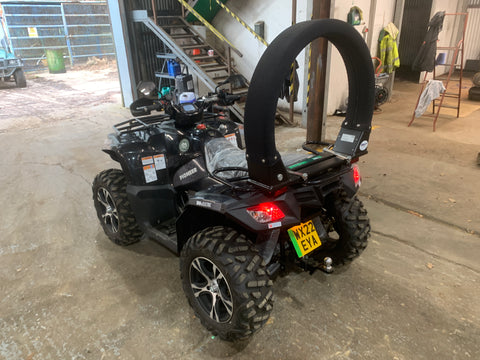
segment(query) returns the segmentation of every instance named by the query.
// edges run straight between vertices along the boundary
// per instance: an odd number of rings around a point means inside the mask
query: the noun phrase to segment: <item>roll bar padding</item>
[[[375,81],[371,56],[363,38],[354,27],[342,21],[334,19],[323,19],[303,22],[292,26],[281,33],[268,47],[262,56],[256,67],[249,87],[245,109],[245,137],[247,157],[250,178],[268,187],[274,187],[286,181],[288,175],[276,147],[274,130],[277,102],[284,79],[288,77],[291,65],[302,49],[312,41],[320,37],[324,37],[336,47],[342,56],[347,71],[349,92],[346,116],[345,120],[342,124],[342,128],[358,130],[367,132],[367,141],[371,126],[371,122],[374,106],[374,93]]]

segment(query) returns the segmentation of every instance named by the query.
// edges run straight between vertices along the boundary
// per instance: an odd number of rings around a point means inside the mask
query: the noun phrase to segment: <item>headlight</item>
[[[114,134],[109,134],[107,138],[105,139],[103,147],[105,149],[111,149],[117,146],[118,146],[119,142],[117,138],[116,138]]]
[[[190,146],[189,140],[185,138],[181,140],[180,139],[179,146],[179,151],[183,153],[189,150]]]
[[[12,59],[8,61],[8,64],[11,65],[16,65],[20,62],[16,59]]]

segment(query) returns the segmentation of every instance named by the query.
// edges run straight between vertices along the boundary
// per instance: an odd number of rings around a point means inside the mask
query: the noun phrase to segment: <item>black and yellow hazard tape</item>
[[[219,0],[215,0],[218,5],[220,6],[230,15],[246,29],[256,38],[266,46],[268,46],[268,43],[260,36],[249,26],[237,15],[232,11],[224,4]]]
[[[216,29],[205,19],[191,6],[184,0],[177,0],[187,9],[203,24],[219,38],[230,46],[233,50],[239,54],[240,54],[239,50],[229,41]]]

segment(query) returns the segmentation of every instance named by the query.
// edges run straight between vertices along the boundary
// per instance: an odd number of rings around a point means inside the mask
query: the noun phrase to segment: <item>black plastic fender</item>
[[[260,191],[255,194],[250,194],[240,198],[222,194],[221,191],[207,191],[199,192],[191,197],[176,222],[178,252],[180,252],[184,244],[192,235],[205,228],[219,225],[234,228],[248,237],[257,245],[263,248],[268,248],[268,246],[260,245],[259,242],[263,242],[269,239],[272,240],[272,232],[277,237],[282,229],[284,230],[299,223],[301,214],[300,209],[296,202],[294,194],[287,192],[275,198],[275,202],[285,214],[285,217],[278,221],[267,223],[260,223],[254,220],[247,212],[247,208],[272,200]]]
[[[371,122],[374,106],[374,88],[375,84],[373,67],[369,51],[361,35],[350,25],[342,21],[333,19],[323,19],[299,23],[283,31],[267,48],[256,67],[249,88],[245,110],[245,135],[247,159],[250,178],[264,187],[275,190],[288,182],[288,174],[275,145],[274,127],[277,102],[282,83],[289,72],[291,64],[302,49],[316,38],[323,37],[332,42],[341,54],[347,70],[349,89],[348,106],[346,115],[333,150],[349,157],[356,157],[366,153],[371,126]]]

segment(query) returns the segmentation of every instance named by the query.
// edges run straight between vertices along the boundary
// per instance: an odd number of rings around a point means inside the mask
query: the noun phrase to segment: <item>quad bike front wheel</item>
[[[114,243],[124,246],[138,242],[143,234],[138,226],[134,215],[131,209],[126,192],[126,182],[125,177],[122,171],[117,169],[111,169],[100,172],[95,178],[92,187],[94,204],[99,220],[105,233]]]
[[[183,288],[188,300],[196,315],[207,329],[224,340],[232,341],[245,338],[257,331],[266,323],[272,310],[272,282],[267,275],[264,261],[246,238],[234,230],[218,226],[202,230],[190,238],[181,252],[180,265]]]

